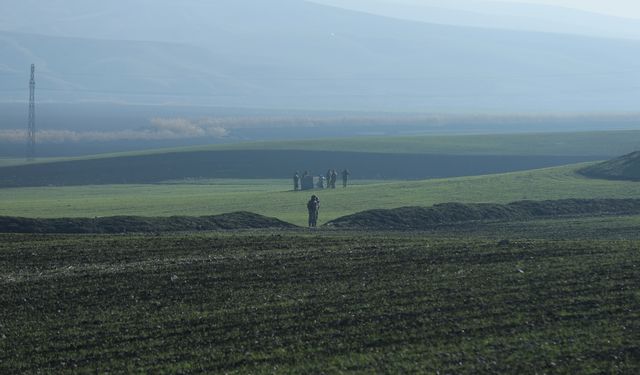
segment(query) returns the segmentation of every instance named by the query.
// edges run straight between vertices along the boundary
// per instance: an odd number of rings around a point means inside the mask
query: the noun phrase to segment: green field
[[[28,162],[24,159],[12,158],[0,158],[0,167],[10,166],[21,165],[25,164]],[[41,160],[38,161],[40,162],[44,162],[49,160],[49,158],[45,158]]]
[[[370,137],[284,141],[257,142],[192,148],[202,150],[295,150],[340,151],[395,153],[413,153],[471,155],[591,155],[601,156],[625,154],[640,149],[640,131],[595,131],[593,132],[545,133],[471,135],[426,135]]]
[[[567,156],[616,156],[640,150],[640,131],[593,131],[588,132],[501,134],[477,135],[473,134],[463,135],[421,135],[401,136],[336,138],[307,140],[249,142],[174,148],[102,154],[77,157],[55,158],[39,158],[30,163],[44,163],[68,160],[87,160],[104,158],[138,156],[182,152],[240,150],[284,150],[329,151],[406,154],[485,155],[544,155]],[[21,165],[28,163],[23,159],[13,158],[0,158],[0,166]]]
[[[210,215],[236,211],[250,211],[304,226],[306,219],[305,204],[311,194],[306,192],[292,192],[288,180],[225,180],[180,184],[121,185],[0,189],[0,215],[31,217],[85,217],[121,215],[160,216],[182,215],[191,216]],[[316,191],[321,200],[321,223],[349,214],[373,208],[391,208],[405,206],[428,206],[436,203],[453,202],[485,202],[506,203],[519,200],[539,200],[573,198],[637,198],[640,194],[640,186],[634,182],[590,179],[574,173],[581,165],[485,176],[398,182],[373,182],[353,186],[346,189]]]
[[[273,233],[106,236],[58,236],[0,235],[0,297],[3,301],[0,347],[0,373],[204,372],[209,373],[536,373],[636,373],[640,368],[640,281],[637,265],[640,260],[639,241],[576,241],[516,240],[501,246],[496,241],[468,238],[464,240],[437,239],[432,236],[361,233],[300,234]]]

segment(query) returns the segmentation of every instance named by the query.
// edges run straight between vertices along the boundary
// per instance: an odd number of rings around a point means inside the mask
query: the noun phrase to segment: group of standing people
[[[330,188],[335,189],[338,176],[337,170],[333,169],[332,170],[328,170],[325,176],[320,176],[318,186],[320,188]],[[346,188],[347,184],[348,176],[351,174],[346,169],[341,172],[343,179],[343,187]]]
[[[317,176],[317,182],[313,183],[313,177],[306,170],[301,177],[298,171],[295,172],[293,177],[294,187],[294,191],[305,190],[312,188],[318,188],[320,189],[331,188],[335,190],[338,176],[338,172],[334,169],[329,169],[326,174]],[[339,174],[342,176],[343,188],[347,187],[349,178],[351,174],[346,168]],[[311,179],[310,187],[308,183],[305,188],[305,182],[307,179]]]

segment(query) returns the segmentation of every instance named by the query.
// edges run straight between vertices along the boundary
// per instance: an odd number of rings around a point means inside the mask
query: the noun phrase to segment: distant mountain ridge
[[[72,0],[54,0],[35,6],[35,0],[3,2],[0,6],[0,29],[9,30],[0,33],[0,53],[8,58],[0,63],[0,101],[24,100],[29,64],[37,63],[38,99],[44,101],[65,101],[102,100],[157,104],[165,103],[238,107],[435,112],[537,112],[626,111],[635,109],[640,95],[640,75],[635,62],[640,60],[640,41],[623,40],[439,25],[393,19],[295,0],[220,0],[213,2],[190,0],[181,2],[140,0],[103,2]],[[29,34],[37,31],[58,36]]]
[[[0,30],[64,37],[82,37],[113,40],[164,41],[195,43],[206,43],[209,38],[207,32],[234,32],[240,34],[247,33],[252,24],[263,28],[262,21],[276,18],[278,22],[267,27],[278,28],[278,24],[289,23],[307,12],[320,12],[319,7],[323,5],[422,22],[456,26],[495,28],[525,31],[564,33],[617,38],[640,38],[640,20],[605,15],[557,6],[528,3],[513,3],[485,0],[435,0],[417,1],[371,0],[273,0],[268,2],[253,0],[217,0],[213,2],[197,0],[140,0],[100,2],[96,0],[5,0],[0,6]],[[242,17],[247,23],[236,23]]]
[[[596,13],[559,6],[529,3],[512,3],[500,1],[456,0],[397,1],[389,0],[311,0],[316,3],[402,19],[441,24],[488,28],[582,35],[596,37],[623,38],[640,39],[640,20]]]

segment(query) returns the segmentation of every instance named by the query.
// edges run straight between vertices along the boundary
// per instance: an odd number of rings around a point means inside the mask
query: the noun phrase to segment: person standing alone
[[[318,216],[320,205],[319,199],[316,195],[312,195],[311,199],[308,201],[307,206],[309,216],[309,220],[308,220],[310,229],[311,228],[315,228],[317,225]]]
[[[296,171],[294,174],[293,178],[294,186],[294,191],[298,191],[300,186],[299,184],[300,182],[300,177],[298,172]]]
[[[344,169],[341,174],[342,174],[343,188],[345,188],[347,187],[348,179],[350,175],[350,172],[347,170],[349,169]]]

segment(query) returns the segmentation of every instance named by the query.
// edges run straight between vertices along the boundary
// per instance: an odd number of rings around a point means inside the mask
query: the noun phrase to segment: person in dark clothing
[[[336,170],[332,170],[331,173],[331,188],[334,189],[336,188],[337,174]]]
[[[345,188],[347,187],[348,179],[350,175],[350,172],[346,169],[344,169],[341,174],[342,174],[343,188]]]
[[[318,216],[320,205],[319,199],[317,196],[313,195],[307,204],[308,212],[309,216],[309,220],[308,220],[310,229],[311,228],[315,228],[317,225]]]
[[[294,191],[298,191],[299,189],[300,177],[298,172],[296,171],[294,174],[293,178],[294,186]]]

